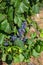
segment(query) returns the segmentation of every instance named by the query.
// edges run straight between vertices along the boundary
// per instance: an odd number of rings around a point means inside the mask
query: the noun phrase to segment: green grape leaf
[[[2,56],[2,61],[6,61],[6,54],[4,52]]]
[[[21,16],[17,15],[19,16],[15,16],[14,21],[14,23],[18,25],[18,27],[21,27],[22,21],[22,20]]]
[[[24,59],[24,56],[21,54],[19,55],[20,61],[21,63]]]
[[[8,10],[8,18],[9,22],[12,22],[13,20],[13,7],[11,6]]]
[[[14,34],[18,33],[17,32],[17,30],[16,25],[13,30],[14,30]]]
[[[16,45],[20,47],[20,48],[24,49],[24,45],[23,41],[22,41],[19,39],[18,39],[14,42],[15,44]]]
[[[40,36],[42,39],[43,37],[43,33],[41,31]]]
[[[33,13],[39,13],[39,8],[38,4],[32,6]]]
[[[11,33],[11,29],[9,24],[6,18],[1,24],[1,30],[3,30],[8,33]]]
[[[34,57],[38,57],[39,56],[39,52],[38,54],[35,49],[33,49],[32,54]]]
[[[41,53],[43,50],[43,46],[41,46]]]
[[[14,57],[14,62],[18,63],[16,62],[22,62],[24,60],[24,56],[21,54]]]
[[[2,44],[4,40],[4,37],[6,37],[2,34],[0,34],[0,44]]]
[[[41,49],[40,45],[37,45],[36,48],[35,48],[38,53],[42,50]]]
[[[6,7],[6,2],[2,2],[0,5],[0,10],[4,10]]]
[[[28,6],[27,6],[22,2],[21,2],[17,11],[18,13],[22,13],[27,12],[28,8]]]
[[[36,32],[32,33],[31,34],[31,38],[35,38],[37,36]]]
[[[6,15],[5,14],[1,14],[0,12],[0,22],[2,22],[6,17]]]
[[[15,56],[17,57],[13,57],[14,61],[14,63],[20,62],[19,56]]]

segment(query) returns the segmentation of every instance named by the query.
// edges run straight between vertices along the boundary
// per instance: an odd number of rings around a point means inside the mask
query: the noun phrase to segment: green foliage
[[[14,43],[14,44],[23,49],[24,48],[24,44],[23,41],[22,41],[19,39],[17,39]]]
[[[9,65],[12,61],[17,62],[21,62],[26,61],[24,62],[29,62],[29,59],[31,55],[35,56],[35,57],[39,56],[39,54],[42,50],[43,52],[43,41],[38,38],[37,39],[36,38],[37,36],[36,32],[32,33],[31,33],[30,37],[31,35],[31,39],[30,39],[26,37],[26,35],[30,30],[31,25],[37,29],[37,25],[34,21],[33,22],[29,16],[31,16],[31,15],[39,12],[39,0],[34,0],[36,1],[32,0],[0,0],[0,52],[1,50],[0,55],[0,59],[1,57],[2,61],[6,61]],[[21,31],[19,32],[23,33],[23,35],[21,35],[19,34],[18,29],[21,29],[22,25],[23,22],[27,22],[26,23],[25,33],[24,33]],[[40,37],[42,37],[43,39],[43,32],[40,32]],[[16,36],[18,37],[14,39],[16,40],[12,40],[15,38],[12,36]],[[27,38],[26,40],[27,41],[23,41],[24,38]],[[36,39],[36,41],[34,40]],[[23,30],[24,32],[24,29]]]

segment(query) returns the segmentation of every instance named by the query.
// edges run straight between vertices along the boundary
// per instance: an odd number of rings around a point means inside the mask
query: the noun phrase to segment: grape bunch
[[[26,23],[27,22],[23,22],[21,28],[18,29],[18,32],[21,37],[25,32],[26,24]]]
[[[26,27],[27,26],[26,22],[23,22],[21,28],[18,29],[18,34],[15,35],[13,34],[10,35],[10,42],[12,42],[12,43],[19,38],[21,40],[24,42],[26,42],[27,38],[24,36]],[[7,41],[6,43],[5,41],[4,46],[8,46],[9,45]]]
[[[22,41],[24,38],[25,31],[27,24],[26,26],[26,22],[23,22],[21,28],[18,29],[19,37]],[[22,38],[23,38],[23,39],[22,40]]]

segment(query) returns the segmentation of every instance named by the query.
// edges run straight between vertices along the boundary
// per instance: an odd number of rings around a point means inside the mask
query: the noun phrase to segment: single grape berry
[[[27,40],[27,38],[23,38],[23,40],[21,41],[26,42]]]
[[[22,28],[25,29],[26,27],[26,22],[23,22],[22,24]]]
[[[17,36],[14,36],[14,35],[10,37],[11,41],[14,42],[17,38]]]
[[[24,34],[25,30],[21,28],[18,30],[20,36],[22,36]]]
[[[6,42],[5,41],[4,46],[9,46],[8,42]]]

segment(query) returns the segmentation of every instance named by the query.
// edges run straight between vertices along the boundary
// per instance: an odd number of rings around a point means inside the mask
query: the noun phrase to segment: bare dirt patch
[[[38,14],[34,15],[30,18],[32,18],[32,20],[36,21],[40,29],[43,29],[43,8]]]

